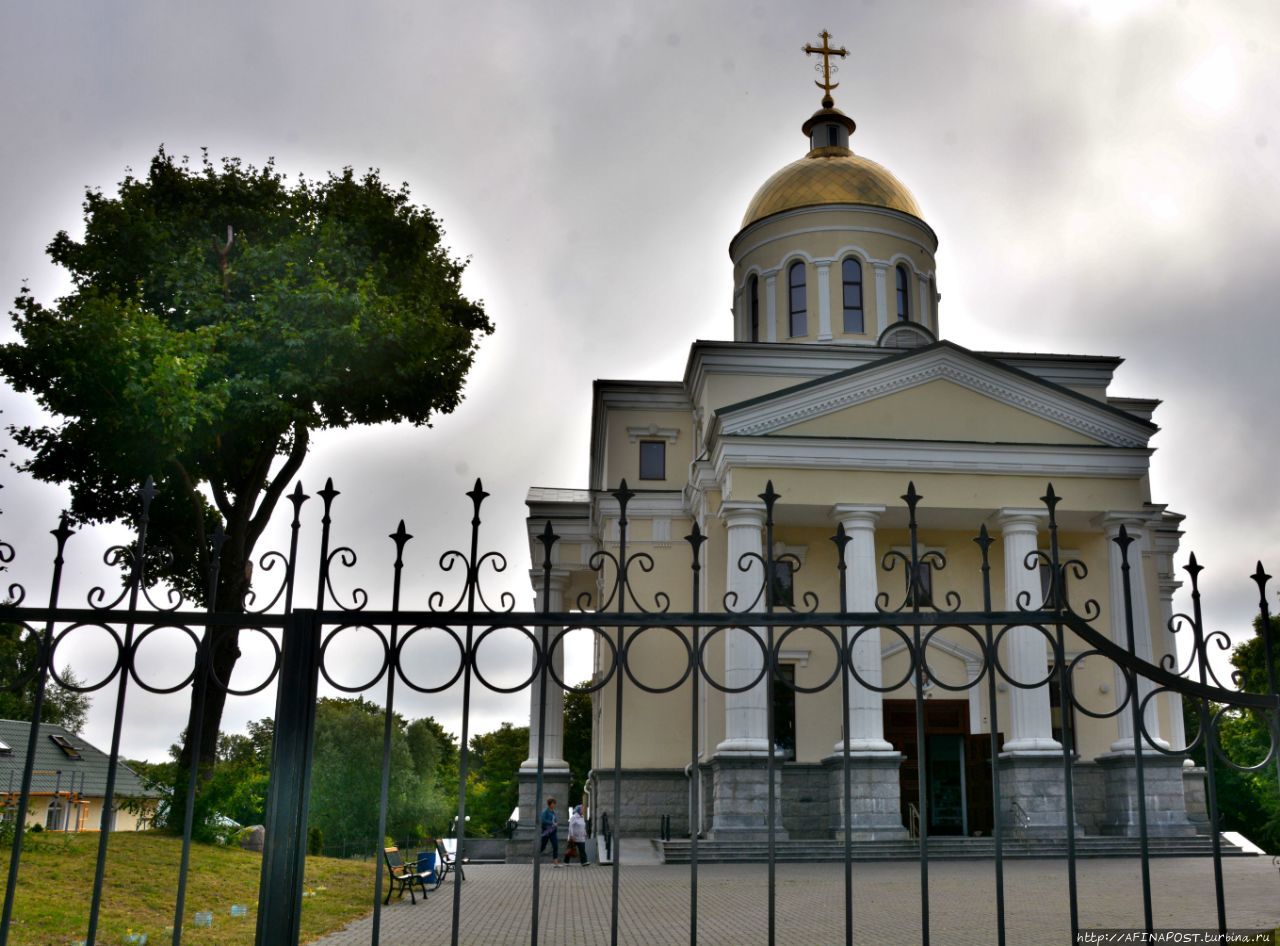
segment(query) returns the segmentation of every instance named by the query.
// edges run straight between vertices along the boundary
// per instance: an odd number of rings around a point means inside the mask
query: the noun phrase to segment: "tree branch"
[[[234,515],[234,508],[227,495],[224,488],[220,482],[211,478],[210,483],[216,504],[219,510],[222,514],[226,523],[229,525]]]
[[[295,422],[295,433],[293,446],[285,463],[267,487],[258,509],[249,525],[248,533],[251,543],[255,542],[267,524],[278,500],[290,482],[297,474],[305,458],[309,444],[309,429],[300,422]]]
[[[204,572],[208,572],[208,552],[204,516],[204,509],[195,483],[182,462],[175,457],[170,460],[177,470],[194,508],[196,524],[196,533],[199,565]]]

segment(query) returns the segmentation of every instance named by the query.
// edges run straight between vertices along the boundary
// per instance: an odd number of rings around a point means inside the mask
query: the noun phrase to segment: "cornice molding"
[[[734,467],[886,471],[952,472],[1129,478],[1146,474],[1152,450],[1097,447],[1063,447],[1052,445],[953,443],[843,439],[831,440],[810,438],[764,437],[720,437],[716,442],[712,458],[719,481],[723,482]]]

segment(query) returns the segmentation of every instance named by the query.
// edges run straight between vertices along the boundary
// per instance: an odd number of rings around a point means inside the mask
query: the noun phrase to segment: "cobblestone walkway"
[[[620,886],[618,942],[638,946],[686,946],[689,942],[689,869],[683,866],[623,866]],[[610,943],[611,867],[574,865],[541,871],[541,943],[545,946],[593,946]],[[767,942],[767,877],[765,865],[708,865],[699,871],[698,943],[702,946],[741,946]],[[526,865],[470,865],[461,892],[460,943],[490,946],[530,943],[531,868]],[[777,868],[777,943],[811,946],[843,943],[843,869],[841,864],[785,864]],[[931,939],[935,944],[990,944],[995,942],[994,881],[992,861],[940,861],[930,864]],[[919,944],[920,870],[914,861],[854,865],[855,943]],[[1005,867],[1008,943],[1013,944],[1069,943],[1066,862],[1054,860],[1010,860]],[[1098,859],[1078,862],[1081,928],[1138,927],[1142,916],[1139,864],[1136,860]],[[1215,924],[1212,862],[1207,857],[1152,860],[1153,901],[1157,927],[1201,927]],[[1224,862],[1229,924],[1233,928],[1274,928],[1280,925],[1280,874],[1267,858],[1233,858]],[[382,913],[381,943],[385,946],[433,946],[450,942],[454,890],[452,879],[425,903],[393,902]],[[371,917],[318,941],[323,946],[360,946],[371,942]]]

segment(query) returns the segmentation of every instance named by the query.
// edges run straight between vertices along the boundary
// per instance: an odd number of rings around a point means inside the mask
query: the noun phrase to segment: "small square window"
[[[666,443],[662,441],[640,441],[640,462],[639,475],[640,479],[662,480],[666,478],[665,473],[665,451]]]

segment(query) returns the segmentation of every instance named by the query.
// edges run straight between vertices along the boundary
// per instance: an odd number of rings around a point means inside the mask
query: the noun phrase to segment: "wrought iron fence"
[[[55,549],[47,606],[28,604],[26,588],[11,584],[0,618],[39,640],[35,703],[17,808],[0,933],[0,946],[10,935],[42,704],[49,680],[84,693],[115,685],[115,715],[86,942],[96,942],[124,711],[130,692],[172,693],[191,690],[197,717],[211,687],[233,694],[253,694],[278,683],[256,943],[274,945],[298,942],[311,759],[319,680],[348,693],[386,686],[379,837],[386,833],[392,719],[399,685],[424,693],[461,692],[457,856],[465,855],[466,793],[473,689],[521,693],[539,682],[536,798],[542,797],[548,684],[575,690],[559,677],[553,658],[568,634],[584,629],[595,633],[605,655],[602,671],[578,692],[612,690],[614,735],[613,800],[623,799],[623,699],[626,688],[665,694],[687,686],[691,697],[690,772],[699,771],[699,692],[706,685],[729,695],[774,681],[803,694],[838,688],[846,721],[853,684],[885,694],[906,684],[914,691],[917,745],[924,745],[926,687],[985,688],[990,711],[996,941],[1005,944],[1004,853],[997,686],[1036,690],[1056,681],[1064,701],[1061,748],[1068,894],[1072,940],[1080,930],[1073,772],[1075,711],[1097,719],[1126,715],[1146,750],[1134,754],[1144,926],[1153,929],[1145,758],[1204,749],[1217,927],[1227,930],[1215,771],[1221,767],[1280,773],[1280,700],[1264,568],[1252,575],[1258,594],[1268,691],[1254,694],[1221,684],[1209,659],[1209,646],[1227,647],[1225,634],[1204,632],[1195,556],[1187,564],[1193,611],[1173,617],[1169,630],[1191,633],[1190,659],[1182,667],[1171,654],[1155,665],[1137,657],[1129,557],[1132,539],[1122,526],[1115,540],[1122,558],[1125,644],[1118,644],[1092,626],[1101,611],[1095,601],[1074,602],[1072,588],[1088,574],[1084,562],[1064,557],[1058,545],[1057,498],[1051,485],[1044,496],[1050,549],[1029,553],[1022,566],[1049,574],[1043,601],[1022,598],[1003,610],[992,607],[990,538],[984,525],[974,540],[981,555],[982,607],[968,610],[953,591],[939,597],[923,584],[923,563],[939,573],[948,563],[939,551],[921,549],[917,514],[922,498],[911,485],[903,497],[908,516],[909,551],[889,551],[879,567],[906,571],[902,600],[880,593],[874,611],[850,612],[844,579],[849,538],[841,525],[834,534],[840,601],[827,611],[810,592],[801,607],[779,603],[767,578],[749,603],[726,593],[720,610],[673,611],[666,591],[641,602],[632,583],[636,570],[652,571],[653,557],[628,546],[628,503],[636,496],[624,482],[611,493],[619,512],[616,548],[592,554],[589,566],[600,574],[599,594],[583,594],[573,610],[550,610],[555,533],[549,521],[541,534],[542,610],[521,612],[508,592],[494,604],[485,598],[484,570],[507,568],[501,553],[481,550],[481,508],[488,495],[478,480],[469,494],[472,514],[468,549],[443,552],[440,568],[463,573],[454,599],[434,590],[425,611],[401,608],[404,553],[411,536],[402,523],[390,537],[395,549],[389,609],[376,611],[361,588],[345,601],[334,592],[332,569],[356,564],[352,548],[331,548],[332,507],[338,494],[330,481],[323,490],[315,608],[294,607],[303,492],[293,492],[290,550],[260,556],[262,573],[281,565],[279,588],[259,607],[251,597],[234,613],[193,609],[173,590],[158,604],[159,592],[148,573],[147,524],[155,492],[150,481],[142,488],[135,540],[111,550],[106,563],[127,568],[128,578],[114,600],[99,586],[81,608],[60,602],[65,556],[74,531],[65,514],[54,531]],[[263,682],[237,691],[211,669],[211,641],[218,627],[258,631],[272,644],[274,660]],[[99,680],[80,685],[59,677],[55,656],[69,635],[85,626],[104,630],[115,644],[116,659]],[[195,657],[180,683],[162,686],[142,679],[135,661],[140,644],[161,631],[188,635]],[[355,687],[335,680],[325,656],[338,634],[355,628],[375,633],[382,657],[374,677]],[[835,657],[832,673],[818,686],[803,686],[779,673],[782,646],[801,628],[827,639]],[[525,636],[534,654],[529,676],[513,686],[500,685],[481,674],[477,654],[502,629]],[[627,660],[631,647],[649,629],[664,629],[680,640],[677,681],[656,687],[639,679]],[[881,629],[899,638],[907,657],[907,676],[886,686],[861,676],[852,655],[860,637]],[[1217,737],[1218,724],[1229,709],[1255,712],[1265,718],[1271,739],[1265,759],[1229,759]],[[760,650],[761,669],[741,686],[717,679],[707,647],[714,638],[732,631],[747,635]],[[1148,733],[1147,705],[1164,692],[1193,704],[1199,729],[1186,746],[1168,747]],[[980,657],[978,672],[964,683],[948,683],[930,671],[929,646],[947,629],[968,636]],[[1051,659],[1042,679],[1020,680],[1001,662],[1000,643],[1019,627],[1041,634]],[[441,684],[422,684],[405,647],[418,634],[449,640],[458,650],[458,670]],[[1072,684],[1079,665],[1091,657],[1113,662],[1124,689],[1106,711],[1084,705]],[[194,731],[171,941],[182,942],[199,749],[199,725]],[[930,940],[928,755],[921,752],[917,818],[921,939]],[[777,940],[775,753],[767,753],[768,944]],[[619,840],[629,834],[625,812],[600,812],[612,853],[611,943],[618,943],[618,898],[625,867]],[[761,497],[765,510],[763,554],[746,554],[730,567],[774,575],[774,514],[779,498],[771,483]],[[855,940],[852,831],[843,831],[844,941]],[[699,836],[690,810],[689,942],[698,942]],[[703,533],[695,523],[687,537],[689,601],[701,601]],[[385,873],[380,858],[371,878],[372,942],[377,944]],[[529,942],[540,939],[539,857],[533,856]],[[848,727],[841,762],[845,813],[852,794]],[[454,884],[451,942],[459,943],[461,886]],[[216,587],[221,530],[214,536],[208,587]],[[14,561],[15,547],[0,542],[0,565]],[[768,742],[773,745],[775,723],[772,705],[766,702]],[[1068,632],[1087,648],[1071,656],[1065,647]]]

